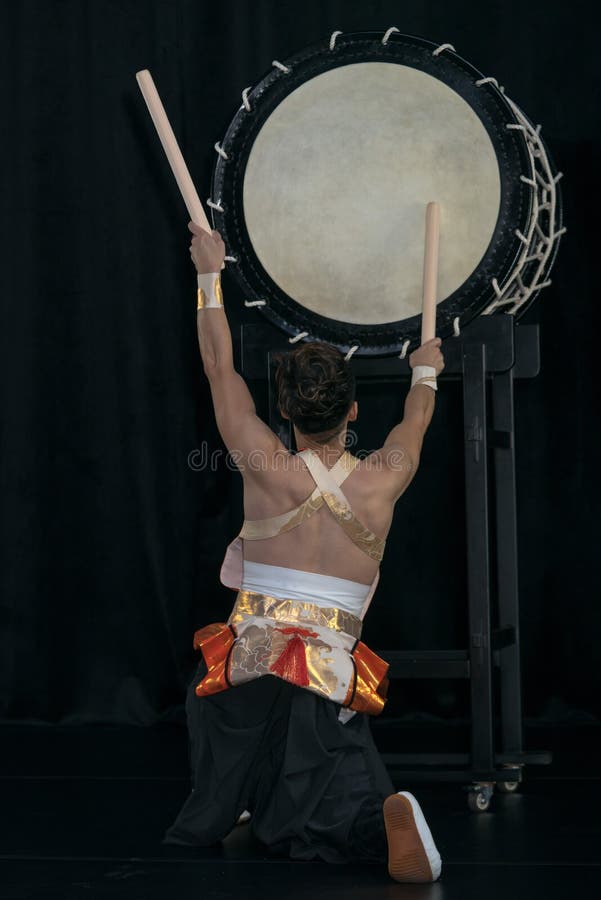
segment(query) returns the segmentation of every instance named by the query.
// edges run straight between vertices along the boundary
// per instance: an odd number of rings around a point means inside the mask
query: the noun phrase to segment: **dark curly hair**
[[[340,430],[355,398],[355,378],[342,353],[336,348],[326,342],[315,341],[306,343],[291,351],[279,354],[277,358],[278,365],[275,374],[279,407],[302,433],[321,436],[324,443]]]

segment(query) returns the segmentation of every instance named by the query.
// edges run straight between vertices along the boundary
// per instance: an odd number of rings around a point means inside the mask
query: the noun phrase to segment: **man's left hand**
[[[220,273],[223,265],[225,253],[225,245],[219,232],[215,230],[210,233],[190,220],[188,227],[194,236],[190,245],[190,253],[198,274]]]

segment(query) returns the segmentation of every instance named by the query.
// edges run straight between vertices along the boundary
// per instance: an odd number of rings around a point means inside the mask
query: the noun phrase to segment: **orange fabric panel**
[[[381,713],[385,704],[389,681],[386,675],[390,665],[372,651],[363,642],[359,640],[352,654],[356,667],[356,682],[355,693],[350,708],[358,712],[362,712],[372,715],[377,715]]]
[[[228,688],[228,683],[226,677],[226,665],[229,652],[234,642],[234,636],[230,627],[225,623],[213,623],[195,632],[193,644],[194,649],[201,649],[208,670],[206,675],[196,687],[195,692],[199,697],[217,693]]]

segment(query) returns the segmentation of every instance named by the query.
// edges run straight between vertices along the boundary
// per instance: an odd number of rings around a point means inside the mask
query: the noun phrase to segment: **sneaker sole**
[[[384,801],[383,810],[388,843],[388,872],[393,879],[400,882],[423,883],[436,881],[441,873],[441,860],[430,831],[417,800],[408,792],[401,792],[390,796]]]

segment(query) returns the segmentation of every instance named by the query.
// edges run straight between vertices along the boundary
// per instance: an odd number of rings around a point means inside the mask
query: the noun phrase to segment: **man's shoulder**
[[[397,470],[402,469],[408,471],[414,466],[410,455],[405,448],[399,446],[388,448],[385,447],[379,448],[365,455],[357,457],[358,461],[355,468],[358,472],[365,472],[366,474],[381,473],[386,473],[392,470]]]
[[[383,447],[361,457],[355,467],[358,477],[364,484],[367,490],[372,490],[374,494],[397,498],[411,480],[415,472],[415,464],[406,449],[402,447],[383,448]]]
[[[250,451],[238,465],[239,470],[244,477],[263,480],[267,478],[289,477],[296,472],[307,472],[307,468],[301,457],[289,450],[283,444],[272,449],[258,448]]]

